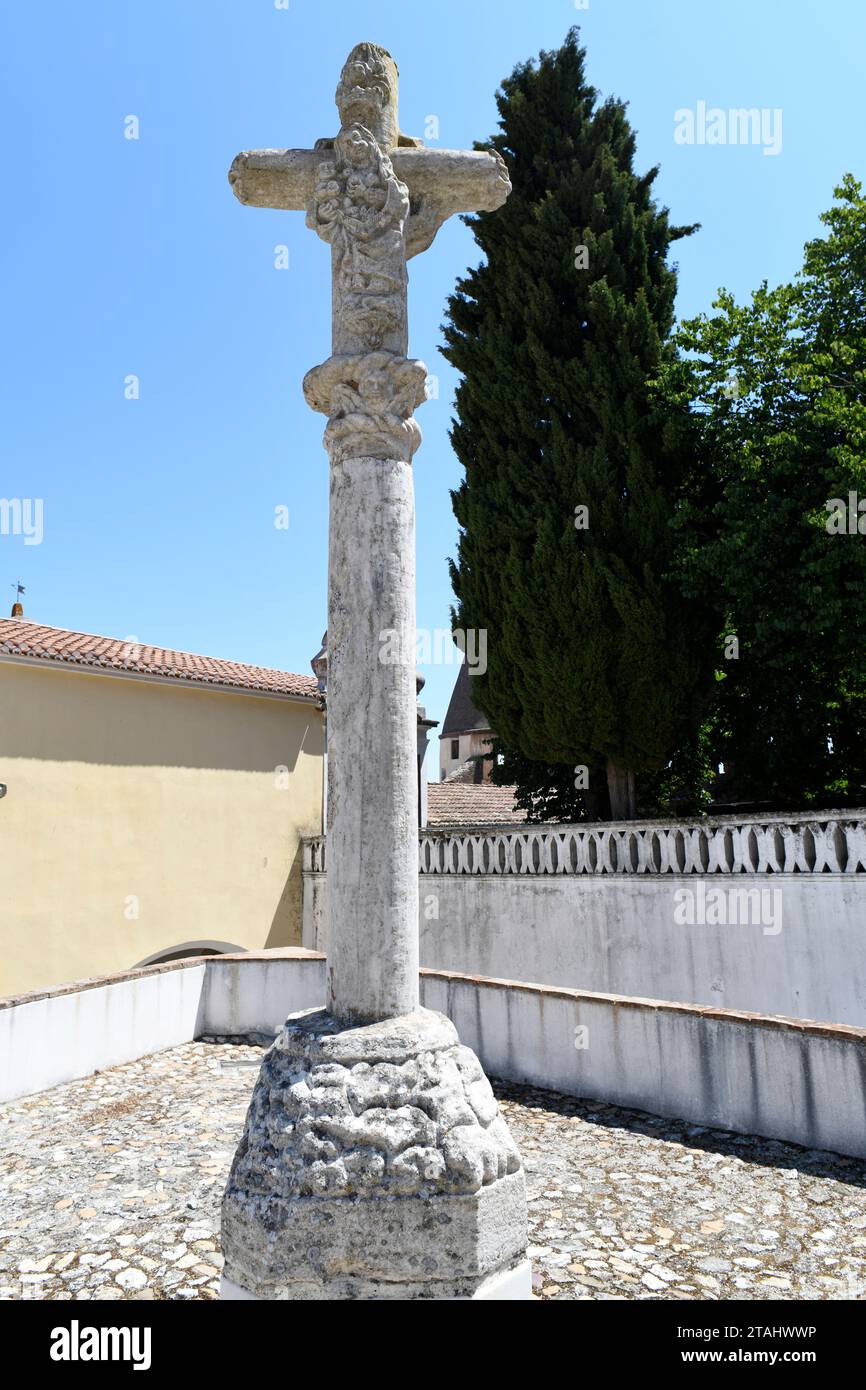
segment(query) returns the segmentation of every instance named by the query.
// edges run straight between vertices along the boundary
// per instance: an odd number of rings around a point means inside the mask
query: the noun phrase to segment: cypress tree
[[[457,561],[451,564],[457,626],[488,630],[488,670],[472,679],[472,696],[506,747],[539,763],[584,766],[606,781],[611,815],[634,815],[634,775],[664,767],[683,741],[696,734],[711,679],[717,616],[684,599],[671,575],[677,535],[670,522],[676,502],[696,473],[688,419],[667,417],[650,387],[669,353],[677,275],[666,259],[672,242],[696,229],[672,226],[650,192],[658,170],[634,172],[635,139],[620,100],[600,101],[585,77],[585,53],[573,28],[560,49],[518,66],[497,95],[501,129],[490,141],[508,164],[514,191],[502,210],[468,219],[485,261],[460,280],[448,306],[445,355],[461,374],[451,439],[466,476],[451,498],[460,528]]]

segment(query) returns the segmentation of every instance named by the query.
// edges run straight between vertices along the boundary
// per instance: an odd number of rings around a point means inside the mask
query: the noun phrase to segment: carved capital
[[[414,409],[426,400],[427,369],[423,363],[383,351],[363,354],[336,356],[308,372],[304,380],[304,395],[310,407],[329,417],[323,441],[333,463],[355,456],[410,461],[421,441],[421,431],[413,416]]]

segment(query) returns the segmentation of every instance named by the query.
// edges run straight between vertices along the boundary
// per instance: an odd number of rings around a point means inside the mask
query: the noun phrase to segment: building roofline
[[[439,737],[441,741],[449,737],[473,733],[489,733],[493,737],[488,717],[476,708],[471,697],[469,668],[465,660],[460,664]]]
[[[36,669],[49,669],[143,681],[162,685],[285,700],[318,707],[320,698],[313,677],[177,649],[42,624],[32,619],[0,619],[0,662]],[[108,643],[114,649],[107,652],[57,650],[49,644],[59,638],[81,639],[86,643]],[[153,653],[158,658],[150,663],[139,657],[122,663],[117,655],[126,646]],[[29,650],[25,632],[12,639],[4,634],[13,623],[16,629],[31,629],[34,641],[43,647],[37,651]],[[308,686],[307,690],[278,688],[295,681]],[[177,664],[161,665],[160,657],[178,658]]]
[[[232,694],[240,696],[280,700],[315,706],[320,705],[318,696],[210,681],[186,676],[164,676],[91,664],[51,656],[35,657],[23,657],[0,651],[0,663],[42,670],[50,669],[76,675],[106,677],[198,691]]]

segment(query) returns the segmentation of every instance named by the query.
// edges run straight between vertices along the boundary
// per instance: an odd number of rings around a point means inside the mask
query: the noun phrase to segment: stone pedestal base
[[[528,1298],[524,1180],[520,1159],[476,1056],[460,1044],[454,1026],[443,1016],[425,1010],[373,1025],[346,1028],[321,1009],[290,1017],[263,1063],[223,1201],[222,1240],[225,1261],[223,1297],[282,1300]]]
[[[375,1292],[362,1292],[358,1290],[346,1294],[345,1298],[386,1300],[443,1299],[447,1301],[520,1301],[533,1299],[531,1262],[525,1260],[512,1267],[494,1274],[480,1281],[473,1292],[450,1295],[427,1288],[421,1295],[401,1283],[380,1284]],[[259,1295],[251,1294],[224,1276],[221,1282],[220,1299],[224,1301],[262,1301]],[[323,1284],[303,1295],[295,1291],[285,1293],[285,1299],[328,1300],[344,1297]]]

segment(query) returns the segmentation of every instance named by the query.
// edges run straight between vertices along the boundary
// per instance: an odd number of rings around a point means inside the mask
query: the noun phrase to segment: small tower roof
[[[471,699],[469,670],[466,663],[462,662],[444,721],[440,738],[451,735],[479,731],[489,731],[491,727],[488,718],[476,708]]]

